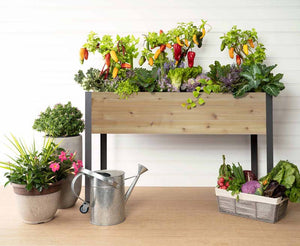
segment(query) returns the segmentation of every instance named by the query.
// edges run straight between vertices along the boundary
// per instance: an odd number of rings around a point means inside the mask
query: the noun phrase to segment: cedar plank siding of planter
[[[248,135],[255,134],[266,134],[266,93],[248,93],[244,98],[235,99],[232,94],[218,94],[202,95],[206,103],[191,110],[182,107],[181,104],[189,98],[193,98],[192,93],[140,93],[132,95],[127,99],[119,99],[119,96],[113,93],[97,92],[92,92],[91,121],[92,133],[111,134],[129,133],[134,134],[138,133],[145,134],[244,134]]]

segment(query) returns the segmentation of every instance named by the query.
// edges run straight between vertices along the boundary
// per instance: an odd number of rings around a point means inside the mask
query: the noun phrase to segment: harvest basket
[[[258,220],[270,223],[275,223],[285,216],[288,204],[288,199],[276,198],[272,198],[261,196],[243,193],[239,193],[239,198],[237,201],[237,195],[232,196],[231,192],[217,188],[215,188],[215,192],[217,197],[219,212],[235,215],[239,216]]]

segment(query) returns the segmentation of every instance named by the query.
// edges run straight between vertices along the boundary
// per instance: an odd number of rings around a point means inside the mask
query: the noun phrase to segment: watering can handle
[[[75,192],[74,186],[78,178],[84,174],[88,175],[100,180],[105,183],[114,187],[117,188],[119,187],[119,184],[112,179],[108,179],[108,178],[101,175],[95,172],[91,171],[87,169],[82,168],[78,173],[73,179],[71,185],[72,192],[73,192],[75,196],[79,198],[81,201],[85,202],[85,200],[78,196],[80,195]]]

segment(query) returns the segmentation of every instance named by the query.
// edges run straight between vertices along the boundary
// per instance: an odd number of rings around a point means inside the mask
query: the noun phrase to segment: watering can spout
[[[125,195],[125,201],[127,201],[131,194],[141,174],[142,174],[147,171],[149,170],[144,166],[140,164],[138,164],[138,172],[136,176],[135,177],[135,178],[130,186],[127,191]]]

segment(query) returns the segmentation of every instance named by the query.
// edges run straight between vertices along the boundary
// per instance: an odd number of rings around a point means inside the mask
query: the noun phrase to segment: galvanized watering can
[[[91,214],[90,221],[92,224],[105,226],[119,224],[125,220],[125,205],[141,174],[147,171],[148,169],[142,165],[138,164],[138,172],[136,176],[130,177],[125,179],[135,178],[125,194],[124,187],[124,171],[116,170],[106,170],[92,171],[82,168],[74,178],[72,181],[71,187],[73,192],[78,198],[84,202],[80,208],[80,212],[87,213],[90,206],[91,210]],[[79,197],[79,194],[76,194],[74,187],[76,180],[83,174],[89,176],[90,180],[90,203]]]

